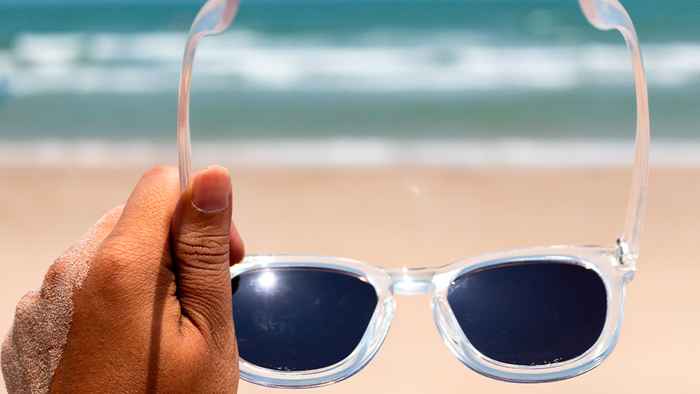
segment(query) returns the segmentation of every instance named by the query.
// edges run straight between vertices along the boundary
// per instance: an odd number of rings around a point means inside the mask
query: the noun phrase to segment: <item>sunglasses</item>
[[[648,178],[649,124],[646,85],[637,36],[629,16],[617,0],[578,0],[587,21],[600,30],[617,29],[623,34],[631,55],[637,95],[637,133],[633,183],[623,235],[614,244],[599,246],[554,246],[505,251],[469,258],[436,268],[383,268],[344,258],[300,255],[250,255],[230,269],[231,275],[233,314],[240,358],[240,373],[243,380],[271,387],[306,388],[330,384],[348,378],[363,368],[376,353],[387,335],[395,307],[393,295],[432,294],[431,307],[440,335],[453,354],[469,368],[488,377],[511,382],[547,382],[577,376],[597,366],[609,355],[616,343],[621,327],[625,285],[633,278],[640,241]],[[238,0],[209,0],[195,20],[186,51],[181,85],[178,130],[181,185],[186,185],[191,171],[189,137],[189,77],[197,43],[204,35],[222,32],[235,16]]]

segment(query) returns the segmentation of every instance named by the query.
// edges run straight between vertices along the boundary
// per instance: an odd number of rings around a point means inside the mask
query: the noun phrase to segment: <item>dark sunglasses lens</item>
[[[462,330],[474,348],[491,359],[510,364],[521,365],[541,365],[570,360],[583,354],[594,345],[603,330],[607,311],[607,295],[604,283],[597,273],[580,265],[542,261],[500,265],[467,273],[457,278],[449,289],[447,299]]]
[[[341,361],[351,354],[361,340],[369,324],[378,300],[374,287],[358,276],[340,271],[306,268],[276,268],[256,270],[244,273],[232,280],[233,316],[240,357],[251,364],[270,369],[289,371],[302,371],[323,368]]]

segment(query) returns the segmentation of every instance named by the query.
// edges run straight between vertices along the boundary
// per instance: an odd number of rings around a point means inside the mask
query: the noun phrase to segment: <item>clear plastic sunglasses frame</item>
[[[248,271],[262,268],[309,267],[330,269],[350,273],[363,278],[375,288],[378,298],[378,303],[368,328],[357,348],[343,361],[325,368],[307,371],[281,371],[261,368],[240,359],[240,373],[243,380],[271,387],[306,388],[331,384],[350,377],[364,367],[376,353],[387,335],[395,306],[393,295],[432,294],[431,307],[436,324],[445,343],[457,358],[474,371],[495,379],[517,382],[542,382],[559,380],[577,376],[599,365],[612,351],[619,335],[622,318],[625,285],[633,278],[641,237],[648,179],[649,143],[649,121],[646,83],[637,36],[628,14],[617,0],[578,0],[586,19],[599,30],[617,29],[622,33],[631,55],[636,88],[637,108],[636,149],[631,192],[623,235],[613,245],[593,246],[554,246],[505,251],[469,258],[436,268],[383,268],[352,260],[332,257],[295,255],[251,255],[230,269],[232,278]],[[607,315],[603,330],[596,343],[585,353],[574,359],[533,366],[512,365],[494,360],[482,354],[473,347],[462,331],[447,301],[447,291],[454,280],[467,272],[495,265],[519,263],[530,261],[544,261],[581,265],[598,273],[607,290]],[[219,33],[225,29],[234,17],[238,6],[238,0],[209,0],[195,19],[186,51],[181,85],[178,124],[178,137],[181,184],[185,186],[191,172],[189,138],[189,77],[197,41],[205,35]],[[207,20],[217,28],[204,31],[196,25]]]

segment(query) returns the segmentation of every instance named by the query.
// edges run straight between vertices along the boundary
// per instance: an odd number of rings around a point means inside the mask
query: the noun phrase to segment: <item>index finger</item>
[[[180,190],[177,169],[170,166],[158,166],[145,173],[135,188],[125,205],[119,220],[102,245],[119,250],[127,256],[139,257],[139,261],[160,263],[165,248],[169,249],[170,227],[175,208],[180,196]]]

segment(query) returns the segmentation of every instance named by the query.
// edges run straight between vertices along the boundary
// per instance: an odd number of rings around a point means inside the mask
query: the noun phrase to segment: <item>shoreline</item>
[[[214,162],[232,168],[276,170],[280,168],[301,169],[378,169],[419,168],[473,170],[521,168],[538,169],[620,169],[632,166],[634,155],[634,140],[612,139],[564,139],[508,138],[486,140],[452,139],[323,138],[311,139],[281,139],[198,141],[192,143],[194,167],[202,167]],[[177,146],[173,143],[147,141],[73,140],[0,140],[0,169],[60,168],[65,169],[123,169],[146,168],[162,164],[177,165]],[[650,163],[652,167],[685,169],[700,168],[700,139],[655,139],[651,146]]]

